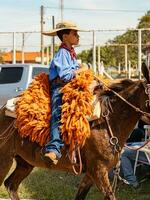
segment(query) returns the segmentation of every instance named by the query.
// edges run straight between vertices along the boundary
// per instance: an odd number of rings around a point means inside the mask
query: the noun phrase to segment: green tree
[[[92,50],[91,49],[89,50],[84,50],[80,53],[78,54],[78,58],[82,60],[82,62],[89,63],[91,63],[92,59]]]
[[[150,12],[149,10],[146,14],[139,19],[139,23],[137,27],[138,28],[150,28]]]
[[[105,66],[116,66],[120,63],[121,65],[125,65],[125,61],[124,54],[125,51],[124,46],[115,46],[115,44],[127,44],[128,46],[128,61],[129,59],[134,67],[137,63],[138,47],[137,48],[138,38],[138,31],[136,30],[129,30],[124,33],[124,34],[117,36],[112,40],[110,40],[106,43],[110,44],[110,47],[109,45],[107,46],[101,47],[101,59],[104,62]],[[146,14],[139,19],[139,22],[137,26],[137,29],[142,28],[150,28],[150,12],[149,10]],[[86,51],[86,55],[85,56],[85,51],[81,52],[80,55],[80,59],[84,60],[84,62],[92,62],[92,49]],[[146,30],[142,30],[142,43],[147,44],[149,44],[150,42],[150,31]],[[114,43],[114,47],[113,45]]]

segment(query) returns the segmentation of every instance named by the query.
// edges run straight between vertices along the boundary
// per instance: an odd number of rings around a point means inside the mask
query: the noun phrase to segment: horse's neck
[[[110,117],[110,124],[112,128],[114,135],[118,137],[120,145],[123,146],[130,134],[134,128],[137,122],[140,118],[141,114],[135,110],[135,109],[130,106],[124,101],[120,99],[117,98],[116,102],[112,103],[112,105],[113,111]],[[128,91],[122,92],[121,96],[123,97],[132,104],[138,108],[142,109],[144,108],[145,100],[141,98],[144,97],[144,90],[140,84],[139,85],[132,88]]]

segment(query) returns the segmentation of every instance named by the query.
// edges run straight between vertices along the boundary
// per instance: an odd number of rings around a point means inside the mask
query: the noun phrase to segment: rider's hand
[[[75,70],[75,74],[78,74],[82,72],[87,71],[87,67],[83,67],[79,68],[76,72]]]

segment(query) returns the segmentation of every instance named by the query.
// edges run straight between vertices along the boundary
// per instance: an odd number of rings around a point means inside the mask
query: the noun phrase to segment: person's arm
[[[61,49],[58,53],[56,57],[54,59],[54,64],[57,68],[58,76],[59,74],[60,79],[66,82],[67,82],[74,78],[75,76],[83,71],[88,70],[84,67],[79,68],[81,67],[79,65],[76,61],[76,63],[72,61],[68,51],[64,49]]]
[[[75,77],[75,65],[72,64],[74,64],[71,60],[71,59],[68,54],[70,53],[68,51],[64,49],[60,49],[57,53],[57,54],[54,59],[54,64],[57,70],[58,75],[60,79],[66,82],[70,81],[71,79]],[[77,67],[79,67],[78,65]]]

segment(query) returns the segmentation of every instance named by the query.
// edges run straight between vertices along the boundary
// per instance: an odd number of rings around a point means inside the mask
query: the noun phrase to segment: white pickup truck
[[[7,101],[7,100],[17,96],[18,95],[24,90],[26,89],[31,82],[35,75],[40,74],[38,73],[44,72],[48,73],[49,70],[48,69],[49,67],[44,65],[36,64],[4,64],[0,65],[0,109]]]

